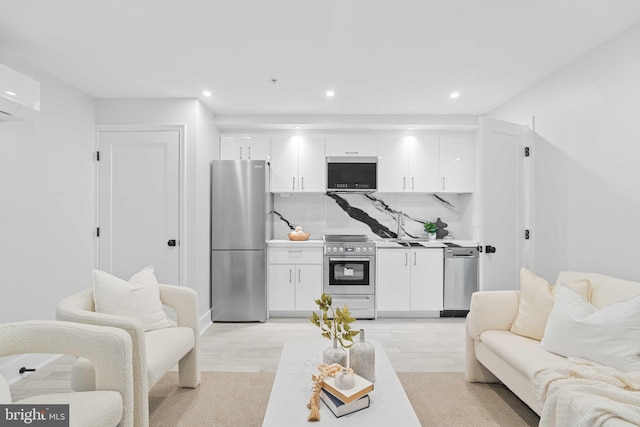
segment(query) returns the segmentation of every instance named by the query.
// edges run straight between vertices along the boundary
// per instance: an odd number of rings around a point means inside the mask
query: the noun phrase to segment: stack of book
[[[369,407],[370,403],[369,393],[374,389],[373,383],[355,374],[355,386],[347,390],[340,389],[335,386],[335,379],[331,377],[325,378],[322,389],[320,392],[320,398],[336,417],[340,417]]]

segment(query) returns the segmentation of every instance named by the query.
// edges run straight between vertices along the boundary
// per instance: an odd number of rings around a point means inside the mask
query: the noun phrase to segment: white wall
[[[198,126],[196,177],[198,183],[196,193],[196,221],[198,237],[196,243],[196,275],[198,279],[195,288],[199,295],[200,312],[203,316],[210,308],[210,221],[210,209],[211,193],[210,188],[211,166],[211,160],[219,158],[219,133],[214,124],[214,116],[200,101],[197,108]]]
[[[147,125],[185,125],[185,158],[183,163],[186,167],[186,182],[185,231],[181,249],[186,253],[185,278],[185,285],[196,290],[199,296],[200,315],[204,315],[209,309],[209,187],[209,175],[208,164],[219,152],[219,137],[213,123],[213,115],[196,99],[97,99],[96,104],[96,124]]]
[[[538,135],[533,153],[535,164],[535,225],[534,229],[536,272],[553,281],[560,270],[592,271],[640,281],[639,255],[640,181],[640,134],[637,127],[640,114],[640,57],[640,23],[490,112],[491,117],[526,124],[535,115],[535,127]]]
[[[91,286],[90,271],[94,263],[94,199],[93,160],[95,103],[93,99],[47,74],[0,52],[0,62],[17,70],[41,82],[41,109],[25,134],[12,133],[6,124],[0,124],[0,322],[34,319],[54,319],[56,303],[67,295]]]

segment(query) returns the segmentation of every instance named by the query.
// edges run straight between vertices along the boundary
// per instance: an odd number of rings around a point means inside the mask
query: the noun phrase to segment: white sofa
[[[99,313],[95,312],[95,307],[92,288],[66,297],[57,305],[57,319],[74,322],[104,326],[110,326],[123,329],[131,336],[133,359],[134,414],[134,426],[145,427],[149,425],[148,415],[149,411],[148,391],[174,366],[178,363],[180,387],[195,388],[199,385],[201,377],[199,365],[199,329],[197,293],[192,289],[184,287],[160,284],[159,289],[161,302],[175,311],[177,326],[153,330],[145,332],[142,323],[138,319],[122,316]],[[76,391],[95,390],[95,378],[93,366],[88,360],[78,359],[72,370],[72,388]]]
[[[473,293],[470,310],[466,322],[466,377],[468,381],[490,383],[501,382],[540,416],[543,403],[538,401],[532,382],[533,374],[545,368],[568,366],[567,358],[545,351],[539,346],[540,341],[515,334],[509,331],[518,314],[520,291],[487,291]],[[590,302],[598,309],[615,302],[626,300],[640,293],[640,282],[633,282],[593,273],[560,272],[555,284],[576,282],[586,279],[590,285]]]

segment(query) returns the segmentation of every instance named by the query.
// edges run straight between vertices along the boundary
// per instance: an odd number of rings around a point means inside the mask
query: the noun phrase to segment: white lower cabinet
[[[443,248],[418,248],[406,249],[382,248],[377,250],[377,305],[379,314],[384,315],[384,312],[406,312],[410,314],[414,312],[427,312],[431,315],[438,315],[443,308]]]
[[[269,294],[269,312],[288,312],[302,311],[308,315],[317,307],[314,300],[320,297],[322,290],[322,263],[323,259],[322,248],[269,248],[268,278]]]

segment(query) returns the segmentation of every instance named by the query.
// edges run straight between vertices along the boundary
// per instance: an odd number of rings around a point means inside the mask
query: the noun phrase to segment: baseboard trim
[[[377,315],[378,318],[429,318],[440,317],[440,311],[382,311],[378,310]]]
[[[63,356],[62,354],[44,354],[37,353],[33,354],[27,354],[10,357],[8,357],[4,364],[0,368],[0,373],[10,385],[15,383],[33,374],[35,372],[27,372],[23,374],[18,373],[21,367],[40,369],[50,363]]]
[[[199,323],[199,332],[201,337],[205,331],[212,325],[211,314],[211,309],[209,309],[205,314],[201,316]]]

